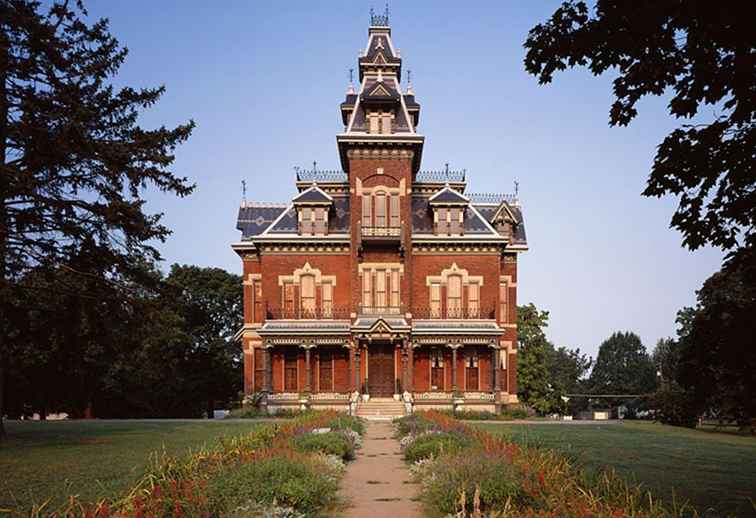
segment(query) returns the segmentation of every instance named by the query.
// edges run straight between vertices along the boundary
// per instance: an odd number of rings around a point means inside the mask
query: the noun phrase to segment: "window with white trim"
[[[448,277],[447,284],[447,318],[462,318],[462,277],[459,275],[452,275]]]

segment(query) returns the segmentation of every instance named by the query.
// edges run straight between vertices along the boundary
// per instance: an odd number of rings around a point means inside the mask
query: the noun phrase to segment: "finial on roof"
[[[246,204],[246,182],[243,178],[241,181],[242,189],[242,199],[244,204]]]
[[[350,67],[349,72],[349,84],[347,92],[347,94],[355,94],[355,92],[353,80],[353,75],[354,69]]]
[[[383,15],[376,15],[373,8],[370,9],[371,26],[389,26],[389,10],[388,3],[385,4],[385,10]]]
[[[408,83],[407,88],[407,94],[410,95],[414,95],[414,93],[411,80],[411,70],[407,70],[407,79]]]
[[[313,171],[316,172],[317,172],[317,162],[315,161],[313,161]]]
[[[514,192],[516,198],[518,196],[519,188],[519,184],[518,180],[514,180]]]

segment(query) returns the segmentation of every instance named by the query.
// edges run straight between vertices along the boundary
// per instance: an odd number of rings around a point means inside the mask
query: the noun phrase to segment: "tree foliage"
[[[743,427],[751,426],[756,414],[756,351],[753,346],[753,338],[756,332],[756,253],[740,254],[707,280],[698,294],[696,308],[686,313],[687,319],[684,334],[680,336],[680,353],[677,381],[682,388],[692,394],[698,404],[698,413],[711,412],[728,419],[736,419]]]
[[[573,350],[563,347],[556,348],[546,337],[545,329],[548,325],[549,311],[541,311],[533,303],[518,307],[518,376],[519,398],[539,412],[543,413],[560,411],[564,409],[562,397],[566,394],[578,390],[579,385],[590,367],[592,359],[581,353],[579,349]]]
[[[656,381],[656,372],[652,361],[641,341],[637,335],[631,332],[615,332],[601,344],[590,378],[591,391],[595,394],[617,394],[621,395],[632,394],[645,395],[655,389]]]
[[[708,244],[727,250],[736,250],[743,246],[756,247],[756,174],[754,170],[754,150],[756,146],[756,81],[756,61],[751,7],[749,2],[682,2],[675,0],[624,2],[613,0],[597,0],[592,14],[584,1],[569,0],[561,5],[546,22],[537,25],[530,31],[526,43],[525,68],[543,84],[551,82],[556,72],[577,66],[587,66],[594,75],[610,72],[618,74],[613,83],[615,99],[610,111],[610,125],[627,125],[637,114],[636,104],[645,96],[671,94],[668,109],[672,117],[691,120],[694,116],[708,117],[701,109],[710,105],[714,114],[703,124],[685,124],[668,135],[659,146],[644,195],[658,197],[669,194],[679,197],[679,205],[671,221],[672,226],[682,232],[685,245],[692,250]]]
[[[194,126],[192,122],[172,128],[143,129],[137,122],[141,112],[157,103],[164,91],[163,87],[139,89],[113,86],[113,81],[128,53],[109,32],[107,19],[86,24],[86,12],[81,1],[57,1],[45,5],[33,0],[7,0],[0,3],[0,189],[0,381],[19,351],[13,345],[29,345],[12,339],[11,318],[17,316],[15,305],[21,299],[31,304],[38,300],[19,291],[28,288],[29,274],[45,281],[66,271],[100,284],[134,280],[144,272],[142,265],[160,257],[153,244],[165,239],[169,231],[160,221],[161,215],[147,213],[143,193],[148,185],[178,197],[190,194],[194,186],[171,171],[175,148],[189,137]],[[50,301],[40,301],[39,311],[46,311]],[[81,308],[82,313],[96,306],[91,303]],[[3,396],[0,382],[0,417]],[[118,296],[125,292],[117,291],[110,294]]]
[[[95,276],[82,284],[79,275],[64,270],[47,278],[35,275],[26,279],[27,285],[53,295],[45,298],[45,305],[35,302],[28,306],[24,317],[15,321],[28,344],[9,370],[14,391],[8,395],[8,413],[13,416],[31,412],[64,411],[79,417],[90,411],[97,417],[196,417],[213,408],[216,401],[224,402],[235,397],[241,388],[241,348],[233,340],[234,333],[241,325],[242,286],[240,277],[216,268],[174,265],[166,278],[154,269],[144,273],[155,281],[148,289],[141,285],[129,293],[115,293],[124,286],[105,283]]]

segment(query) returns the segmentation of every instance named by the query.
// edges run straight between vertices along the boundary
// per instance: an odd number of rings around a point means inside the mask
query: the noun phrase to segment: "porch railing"
[[[495,308],[485,308],[469,306],[468,307],[452,308],[446,308],[416,307],[412,309],[412,313],[413,319],[417,319],[442,320],[446,319],[467,320],[479,319],[484,320],[496,320],[496,315]]]
[[[310,319],[314,320],[329,319],[346,319],[350,318],[350,311],[348,307],[340,306],[320,306],[313,308],[291,307],[286,306],[282,307],[266,306],[265,316],[266,320],[301,320]]]
[[[360,304],[358,307],[358,315],[366,316],[370,316],[391,315],[402,315],[405,311],[405,307],[401,305],[399,306],[380,306],[366,305]]]

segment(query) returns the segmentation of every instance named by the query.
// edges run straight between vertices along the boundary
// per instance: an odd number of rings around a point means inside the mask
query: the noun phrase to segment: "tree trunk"
[[[7,331],[6,327],[7,317],[5,310],[8,301],[6,254],[8,227],[6,201],[8,194],[8,184],[6,166],[6,149],[8,117],[8,107],[6,87],[7,78],[9,45],[6,33],[0,30],[0,167],[3,167],[0,171],[0,441],[5,437],[5,430],[3,422],[4,408],[5,356],[5,348],[8,346],[5,339]]]
[[[209,419],[213,419],[214,417],[214,401],[215,400],[210,397],[209,396],[207,403],[207,418]]]
[[[4,359],[0,351],[0,441],[2,441],[6,436],[3,417],[4,413],[4,392],[5,376]],[[0,340],[2,340],[1,336]]]

